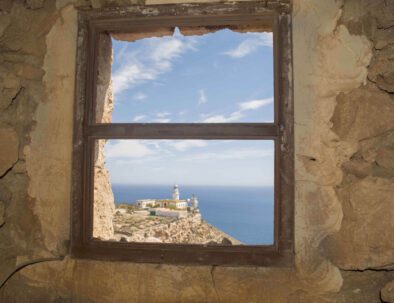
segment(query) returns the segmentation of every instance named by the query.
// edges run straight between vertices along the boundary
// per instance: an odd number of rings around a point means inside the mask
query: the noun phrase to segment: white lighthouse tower
[[[172,191],[172,199],[175,200],[179,200],[180,198],[179,190],[178,185],[175,184]]]

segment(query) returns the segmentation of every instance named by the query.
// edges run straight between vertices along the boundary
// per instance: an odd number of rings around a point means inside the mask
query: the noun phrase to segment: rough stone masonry
[[[181,0],[65,0],[0,0],[0,302],[256,302],[289,303],[328,302],[349,303],[394,302],[394,200],[394,0],[300,0],[288,1],[262,0],[268,6],[291,6],[293,18],[294,88],[295,115],[296,211],[296,268],[278,268],[179,266],[76,260],[69,258],[72,142],[76,52],[77,46],[77,9],[94,9],[108,7],[134,6],[140,10],[154,11],[152,4],[178,3],[190,10],[194,4],[183,4]],[[189,0],[193,3],[211,1]]]

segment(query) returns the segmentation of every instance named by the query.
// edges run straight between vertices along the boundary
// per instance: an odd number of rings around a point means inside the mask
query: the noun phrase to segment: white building
[[[185,200],[170,200],[164,199],[166,200],[156,200],[156,205],[158,205],[158,207],[165,208],[171,208],[182,209],[186,209],[187,207],[187,201]]]
[[[198,201],[197,197],[193,194],[191,199],[190,200],[190,207],[193,207],[191,208],[197,209],[198,207],[199,202]]]
[[[138,208],[142,209],[155,206],[156,202],[156,200],[150,199],[140,199],[142,200],[137,200],[136,204]]]
[[[181,200],[180,197],[179,189],[178,185],[174,185],[172,192],[172,199],[145,199],[137,200],[135,204],[138,208],[142,209],[151,207],[160,208],[167,208],[179,210],[185,210],[189,206],[194,209],[198,208],[198,202],[197,198],[194,194],[191,199],[185,200]]]

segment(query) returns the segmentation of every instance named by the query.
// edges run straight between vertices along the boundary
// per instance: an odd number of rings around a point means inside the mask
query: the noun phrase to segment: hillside
[[[203,220],[199,212],[193,212],[188,214],[186,218],[175,218],[156,216],[151,216],[148,211],[138,211],[128,208],[123,205],[118,205],[115,212],[113,221],[115,233],[115,239],[119,241],[136,242],[176,243],[181,244],[208,244],[212,245],[219,244],[224,245],[243,244]]]

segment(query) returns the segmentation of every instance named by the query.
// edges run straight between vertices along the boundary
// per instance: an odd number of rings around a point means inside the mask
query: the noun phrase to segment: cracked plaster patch
[[[3,142],[0,145],[0,176],[4,176],[13,166],[17,162],[18,158],[19,140],[17,134],[13,128],[9,127],[0,128],[0,142]]]

